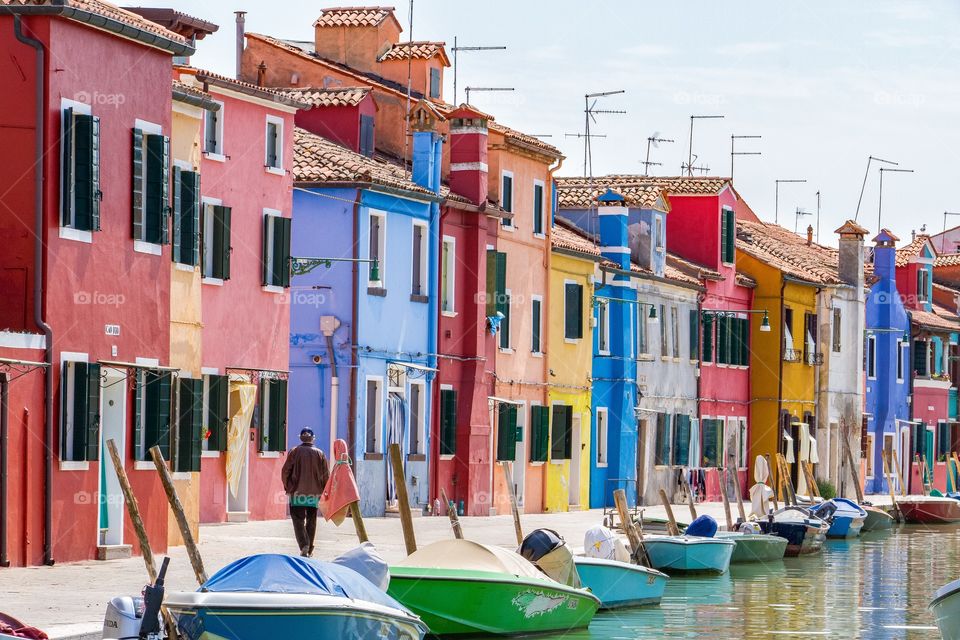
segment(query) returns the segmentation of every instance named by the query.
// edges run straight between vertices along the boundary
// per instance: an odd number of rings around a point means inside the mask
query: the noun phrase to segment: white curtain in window
[[[403,397],[399,393],[391,392],[388,397],[387,429],[388,449],[389,453],[389,445],[395,443],[402,444],[405,430],[405,405]],[[390,505],[394,505],[397,499],[392,466],[392,458],[388,456],[387,475],[387,501]]]

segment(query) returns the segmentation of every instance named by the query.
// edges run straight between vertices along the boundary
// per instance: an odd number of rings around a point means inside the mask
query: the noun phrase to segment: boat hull
[[[613,560],[608,560],[576,556],[575,560],[577,571],[584,586],[600,599],[602,609],[608,609],[658,604],[662,598],[669,576],[656,570]]]
[[[768,533],[786,539],[787,543],[784,555],[789,558],[817,553],[822,550],[828,528],[826,524],[819,525],[812,523],[771,522],[761,520],[760,525],[764,533]]]
[[[898,499],[897,504],[906,522],[912,524],[947,524],[960,522],[960,501],[952,498],[928,499],[921,500]]]
[[[859,536],[866,518],[843,516],[836,516],[832,521],[827,532],[827,537],[832,538],[853,538]]]
[[[960,640],[960,580],[940,588],[929,606],[933,614],[943,640]]]
[[[866,532],[890,529],[893,525],[894,520],[891,515],[879,508],[871,506],[862,506],[867,515],[861,531]]]
[[[486,571],[438,569],[417,567],[391,567],[391,577],[388,594],[418,615],[429,626],[431,634],[445,636],[484,634],[504,636],[556,632],[584,628],[589,625],[600,605],[599,599],[585,590],[572,588],[546,580],[528,579]]]
[[[692,538],[682,537],[649,537],[645,539],[644,545],[653,568],[669,573],[674,572],[696,572],[725,573],[728,569],[735,546],[735,542],[718,538]]]
[[[782,559],[786,553],[787,540],[779,536],[763,534],[747,534],[734,532],[717,533],[717,537],[733,540],[736,544],[731,557],[731,564],[736,564],[756,562],[767,562]]]

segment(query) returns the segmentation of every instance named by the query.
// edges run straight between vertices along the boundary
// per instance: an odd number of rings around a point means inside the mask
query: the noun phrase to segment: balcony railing
[[[814,352],[804,351],[804,362],[808,365],[815,366],[819,366],[823,364],[823,354],[820,352]]]
[[[802,351],[790,348],[784,349],[783,360],[786,362],[793,362],[797,363],[801,362],[802,358]]]

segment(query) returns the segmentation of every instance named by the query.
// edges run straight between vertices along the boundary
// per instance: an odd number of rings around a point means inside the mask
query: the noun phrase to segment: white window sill
[[[698,360],[694,359],[689,359],[689,364],[694,365],[698,364]]]
[[[531,356],[535,358],[543,358],[544,354],[544,353],[539,351],[531,352]]]
[[[263,291],[269,293],[280,294],[284,293],[284,287],[275,285],[263,285],[262,288]]]
[[[647,362],[651,362],[655,360],[655,356],[653,356],[649,354],[640,354],[637,359],[640,361]]]
[[[220,458],[220,451],[214,451],[206,450],[201,452],[201,458],[217,459]]]
[[[179,271],[188,272],[192,273],[196,270],[196,266],[177,262],[179,263],[175,263],[175,269]]]
[[[377,280],[375,281],[368,281],[367,285],[368,289],[386,289],[382,280]],[[382,266],[380,266],[381,272],[382,273]]]
[[[439,460],[443,461],[447,461],[454,460],[455,458],[455,454],[451,454],[449,455],[441,455],[439,456]]]
[[[454,311],[441,311],[441,315],[444,317],[455,318],[458,316],[458,313]]]
[[[606,468],[608,467],[608,463],[601,463],[599,461],[596,465],[597,468]]]
[[[277,167],[265,166],[265,173],[282,176],[287,172],[281,167]]]
[[[511,232],[512,233],[516,231],[516,227],[512,225],[501,225],[500,229],[503,231]]]
[[[59,237],[63,239],[85,243],[92,244],[92,232],[90,231],[80,230],[69,227],[61,227],[59,229]]]
[[[140,253],[159,256],[162,254],[162,246],[158,244],[138,240],[134,240],[134,251]]]
[[[667,362],[671,361],[671,357],[669,356],[660,356],[660,360],[666,362]]]
[[[60,461],[59,466],[59,471],[89,471],[89,461]]]
[[[153,461],[145,461],[139,460],[134,462],[134,470],[139,471],[155,471],[156,467]]]
[[[531,461],[527,464],[532,467],[539,467],[544,465],[546,463],[543,461]]]
[[[221,163],[226,161],[226,156],[220,153],[204,152],[204,158],[213,161],[217,162],[221,162]]]
[[[220,278],[207,277],[203,277],[201,281],[203,284],[215,286],[223,286],[224,280]]]
[[[598,355],[601,356],[608,356],[610,355],[610,351],[608,350],[598,350]]]
[[[556,466],[560,466],[569,461],[562,459],[551,459],[549,464]]]
[[[259,452],[259,457],[263,459],[278,459],[281,454],[279,451],[268,451],[266,452]]]
[[[176,481],[179,480],[179,481],[190,480],[192,479],[193,473],[188,471],[186,472],[171,472],[171,478]]]
[[[534,238],[541,239],[545,239],[546,237],[547,236],[543,233],[536,233],[536,232],[532,234]]]
[[[681,359],[680,357],[673,357],[672,359],[671,357],[672,362],[676,363],[680,363]]]
[[[499,350],[501,353],[508,354],[512,354],[514,353],[514,349],[510,348],[504,348],[500,347]]]
[[[578,344],[582,341],[581,340],[580,338],[564,338],[565,343],[570,344]]]

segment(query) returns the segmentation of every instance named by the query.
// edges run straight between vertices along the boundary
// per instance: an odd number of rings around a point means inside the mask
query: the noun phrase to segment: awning
[[[493,401],[491,402],[497,403],[515,405],[520,405],[524,404],[520,401],[513,400],[495,396],[488,396],[488,401]]]
[[[391,361],[387,364],[395,366],[400,366],[410,370],[413,370],[423,372],[436,372],[439,370],[437,368],[429,367],[425,365],[415,363],[407,362]]]
[[[120,361],[98,360],[97,362],[102,366],[121,368],[144,369],[166,371],[179,371],[181,367],[174,367],[157,365],[140,363],[135,363]]]
[[[18,375],[8,377],[6,381],[11,382],[35,370],[49,367],[48,363],[14,359],[0,358],[0,372],[7,374],[14,372],[18,372]]]

